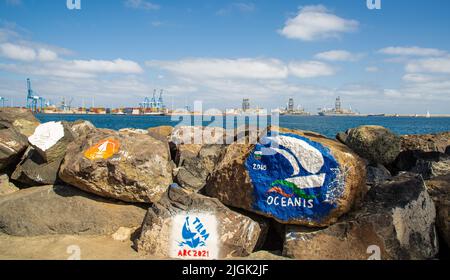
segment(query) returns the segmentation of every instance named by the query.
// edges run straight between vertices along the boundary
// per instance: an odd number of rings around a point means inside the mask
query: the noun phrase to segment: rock
[[[21,162],[17,166],[11,176],[12,179],[28,186],[32,186],[53,185],[58,182],[58,172],[63,158],[62,156],[50,162],[46,162],[38,152],[33,148],[29,147],[23,156]]]
[[[172,126],[160,126],[158,127],[154,127],[150,128],[147,130],[150,135],[155,136],[153,135],[158,135],[161,137],[168,139],[170,139],[170,135],[171,136],[174,129]]]
[[[21,190],[8,196],[0,197],[0,232],[11,235],[18,236],[31,236],[61,234],[83,234],[87,235],[102,234],[108,235],[114,233],[121,227],[138,227],[144,218],[145,210],[136,206],[113,203],[103,199],[68,186],[44,186]]]
[[[35,131],[33,135],[28,138],[30,145],[41,155],[45,162],[51,162],[59,159],[64,156],[66,151],[67,145],[73,141],[74,139],[71,129],[67,123],[63,122],[48,122],[38,126]]]
[[[138,228],[132,228],[120,227],[112,236],[113,239],[117,241],[125,241],[130,240],[133,234],[136,230]]]
[[[71,129],[73,134],[75,138],[84,137],[88,134],[94,130],[95,130],[95,126],[90,122],[85,120],[79,120],[70,124]]]
[[[192,156],[188,156],[184,153],[180,156],[179,167],[176,172],[176,182],[180,185],[185,188],[189,188],[193,190],[197,191],[201,189],[205,186],[207,178],[215,168],[218,162],[225,147],[224,145],[206,145],[201,147],[197,155],[193,154],[192,152]]]
[[[254,212],[268,217],[272,217],[283,224],[295,224],[313,226],[325,226],[333,223],[343,214],[347,212],[360,201],[367,189],[365,182],[365,163],[345,145],[315,133],[280,129],[280,135],[275,134],[277,129],[273,129],[270,133],[270,137],[262,138],[259,144],[255,145],[234,143],[228,146],[221,160],[210,177],[204,189],[206,195],[217,198],[224,204]]]
[[[348,134],[345,132],[340,132],[336,135],[336,139],[340,142],[344,144],[346,144],[347,138],[348,138]]]
[[[288,225],[284,247],[283,255],[294,259],[337,260],[357,260],[372,259],[395,260],[424,259],[432,259],[438,252],[437,236],[435,230],[435,220],[436,214],[434,204],[427,192],[423,181],[420,176],[412,174],[401,174],[385,184],[374,186],[367,195],[362,209],[353,213],[339,222],[324,229],[314,230]]]
[[[437,217],[436,222],[437,228],[440,235],[445,242],[447,247],[450,248],[450,184],[450,174],[447,175],[436,177],[430,180],[427,180],[426,183],[427,189],[434,202],[436,206]]]
[[[119,130],[120,133],[130,133],[145,134],[143,135],[148,134],[148,131],[142,129],[128,128],[124,128]]]
[[[392,176],[389,170],[387,169],[382,165],[378,164],[377,166],[370,166],[370,165],[366,167],[367,173],[367,184],[371,186],[377,185],[386,181],[392,178]]]
[[[209,144],[211,145],[216,144],[224,144],[227,135],[226,130],[221,127],[210,127],[188,126],[175,127],[170,137],[170,141],[176,145],[187,144],[198,144],[202,145]]]
[[[8,128],[6,129],[0,129],[0,170],[3,170],[9,167],[13,166],[19,161],[22,154],[26,149],[28,145],[26,137],[20,133],[14,128]]]
[[[18,108],[0,108],[0,128],[8,128],[15,127],[19,132],[27,137],[31,136],[34,133],[35,129],[39,124],[39,122],[34,116],[30,110]]]
[[[278,255],[279,252],[259,251],[258,251],[251,254],[247,257],[235,258],[230,258],[233,260],[259,260],[266,261],[271,260],[269,261],[285,260],[289,260],[291,259]]]
[[[68,146],[66,155],[59,173],[60,179],[69,184],[91,193],[128,202],[157,202],[172,182],[172,167],[167,144],[148,135],[138,134],[120,133],[112,130],[98,129],[88,134],[85,138],[78,138]]]
[[[346,140],[346,144],[354,151],[362,157],[368,160],[373,164],[381,164],[386,166],[395,161],[400,152],[401,144],[401,138],[388,129],[380,126],[362,126],[349,130]]]
[[[429,179],[435,177],[444,176],[450,174],[450,156],[443,154],[438,154],[434,155],[437,157],[431,158],[424,158],[418,159],[415,166],[411,170],[412,172],[420,174],[426,179]]]
[[[180,144],[175,147],[175,152],[174,150],[175,157],[174,161],[177,166],[180,166],[186,159],[195,158],[197,157],[203,145],[199,144]]]
[[[405,135],[401,136],[401,151],[412,151],[431,152],[435,152],[446,153],[446,151],[450,145],[450,132],[445,132],[436,134],[416,135]]]
[[[19,190],[14,184],[9,181],[9,178],[7,174],[4,174],[0,175],[0,196],[8,195],[13,193]]]
[[[208,259],[221,259],[229,257],[247,256],[252,253],[258,241],[260,230],[259,224],[248,217],[230,210],[216,199],[206,197],[199,194],[189,192],[179,187],[172,187],[163,198],[149,209],[143,223],[140,237],[135,242],[138,252],[161,258]]]

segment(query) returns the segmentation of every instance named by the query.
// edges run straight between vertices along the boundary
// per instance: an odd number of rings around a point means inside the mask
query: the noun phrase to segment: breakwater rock
[[[272,127],[256,132],[245,126],[232,130],[206,127],[161,127],[144,130],[130,128],[117,131],[97,128],[88,121],[38,123],[32,114],[22,109],[0,110],[0,233],[35,247],[35,240],[80,240],[91,234],[112,252],[124,247],[111,244],[131,244],[142,258],[157,259],[177,258],[182,259],[275,258],[269,252],[277,254],[279,258],[308,259],[434,259],[449,246],[449,203],[450,199],[449,134],[402,136],[380,127],[358,127],[339,134],[337,141],[312,132]],[[0,250],[0,258],[12,257],[5,254],[15,250]],[[4,240],[0,238],[0,248],[8,247]]]

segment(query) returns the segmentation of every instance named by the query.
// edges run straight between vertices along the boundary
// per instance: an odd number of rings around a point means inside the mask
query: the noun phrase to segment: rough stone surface
[[[95,130],[95,126],[90,122],[85,120],[79,120],[70,124],[70,127],[75,138],[84,137],[92,131]]]
[[[437,217],[436,222],[437,228],[440,235],[445,242],[447,247],[450,248],[450,174],[447,175],[436,177],[430,180],[427,180],[426,183],[427,189],[434,202],[436,206]]]
[[[346,144],[354,151],[364,158],[370,161],[371,163],[376,164],[388,165],[395,161],[400,152],[401,144],[401,138],[388,129],[380,126],[362,126],[349,130],[346,140]]]
[[[145,214],[145,210],[137,206],[114,203],[108,201],[90,194],[85,193],[75,188],[67,186],[45,186],[21,190],[10,195],[6,196],[0,198],[0,232],[11,235],[18,236],[31,236],[61,234],[84,234],[88,235],[99,234],[111,234],[117,231],[121,227],[138,227],[142,221]]]
[[[416,135],[405,135],[401,136],[401,151],[413,151],[432,152],[436,152],[445,153],[447,148],[450,146],[450,132],[445,132],[436,134]]]
[[[13,127],[5,129],[0,129],[0,170],[4,170],[4,169],[13,167],[20,159],[20,157],[26,149],[28,145],[26,137],[20,133]]]
[[[415,166],[411,170],[412,172],[420,174],[426,179],[430,179],[430,178],[442,176],[450,174],[450,156],[443,154],[439,154],[434,158],[424,158],[418,159]]]
[[[327,259],[352,260],[376,258],[387,260],[426,259],[433,259],[438,251],[438,247],[435,226],[436,213],[434,204],[427,192],[423,181],[420,176],[412,174],[401,174],[390,181],[372,188],[367,195],[363,208],[353,213],[339,222],[325,229],[315,230],[292,226],[287,226],[283,255],[291,258],[302,259]]]
[[[1,174],[0,177],[0,196],[8,195],[18,191],[19,189],[12,183],[11,183],[7,174]]]
[[[21,160],[14,171],[11,176],[12,179],[28,186],[54,185],[58,180],[58,173],[63,157],[58,158],[50,162],[46,162],[38,152],[33,148],[29,147],[23,156]]]
[[[35,129],[39,124],[39,122],[30,111],[26,109],[16,108],[0,108],[0,128],[8,128],[15,127],[19,132],[27,137],[31,136],[34,133]]]
[[[172,187],[161,201],[152,205],[148,211],[143,223],[140,237],[135,241],[138,252],[162,258],[178,258],[177,250],[188,250],[191,249],[206,250],[210,253],[208,258],[217,258],[221,259],[229,257],[247,256],[252,253],[258,241],[260,234],[260,227],[258,223],[247,217],[230,210],[216,199],[206,197],[195,193],[191,193],[179,187]],[[200,238],[198,241],[206,242],[205,247],[190,247],[186,245],[181,246],[183,225],[175,226],[175,222],[179,215],[183,215],[182,222],[184,222],[184,215],[191,217],[190,229],[195,232],[193,239]],[[200,221],[206,225],[216,224],[216,229],[206,226],[201,229],[196,231],[194,219],[205,214],[209,215],[208,220],[204,219]],[[200,234],[203,230],[207,230],[203,233],[211,234],[206,238]],[[218,253],[215,257],[213,252]]]
[[[148,135],[138,134],[120,133],[109,130],[99,129],[90,133],[84,138],[77,139],[68,146],[66,156],[60,169],[59,176],[63,181],[80,189],[106,197],[113,198],[129,202],[157,202],[172,182],[172,167],[167,144]]]
[[[208,144],[212,145],[215,144],[224,144],[226,137],[226,130],[220,127],[210,127],[188,126],[181,126],[175,128],[172,132],[170,139],[171,142],[177,145],[184,144],[199,144],[203,145]]]
[[[159,135],[159,136],[164,138],[169,139],[174,129],[172,126],[161,126],[157,127],[153,127],[148,129],[148,133],[153,136],[154,135]]]
[[[66,151],[67,145],[73,141],[74,137],[71,129],[69,124],[65,122],[49,122],[40,125],[37,127],[33,135],[28,138],[30,145],[41,155],[45,162],[50,162],[58,160],[64,156]]]
[[[147,130],[131,128],[124,128],[119,130],[120,133],[131,133],[144,134],[148,134],[148,131]]]
[[[382,165],[372,166],[370,165],[366,167],[367,173],[367,184],[371,186],[377,185],[384,182],[385,181],[392,178],[392,176],[389,170],[387,169]]]
[[[184,151],[180,157],[179,166],[176,170],[176,182],[183,187],[192,189],[197,191],[201,189],[205,186],[207,178],[215,168],[218,162],[225,147],[224,145],[205,145],[200,148],[199,152],[195,156],[195,153],[190,154],[190,152],[184,153]]]
[[[207,195],[219,199],[223,204],[251,211],[268,217],[272,217],[281,223],[314,226],[324,226],[334,223],[338,217],[347,212],[360,201],[367,190],[365,174],[365,163],[345,145],[315,133],[273,128],[273,131],[278,130],[283,134],[299,136],[317,146],[322,146],[327,155],[322,154],[320,157],[332,158],[337,164],[336,168],[326,173],[325,178],[336,176],[334,180],[326,181],[320,189],[322,193],[307,200],[312,200],[313,208],[303,207],[303,215],[294,215],[292,211],[298,211],[297,205],[291,207],[279,208],[273,211],[265,210],[272,195],[270,182],[266,187],[268,191],[263,194],[256,195],[256,190],[249,171],[253,168],[265,169],[265,158],[262,159],[262,165],[258,164],[248,166],[248,160],[256,157],[254,151],[255,145],[234,143],[228,146],[221,160],[208,180],[204,190]],[[267,170],[275,177],[293,168],[286,165],[281,166],[282,160],[275,158],[274,170]],[[320,162],[320,158],[304,156],[300,155],[297,160],[302,161],[302,165],[316,166]],[[333,209],[324,214],[316,212],[315,207],[328,207]],[[299,197],[311,197],[312,194],[299,194]],[[324,164],[320,170],[330,166]],[[280,193],[281,185],[276,190]],[[321,188],[327,188],[326,193]],[[284,192],[285,197],[289,196]],[[257,209],[255,205],[259,205]]]

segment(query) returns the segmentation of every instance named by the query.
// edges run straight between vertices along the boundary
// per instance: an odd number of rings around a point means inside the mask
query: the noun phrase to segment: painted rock
[[[66,155],[60,169],[59,174],[60,179],[69,184],[91,193],[128,202],[157,202],[172,182],[172,168],[167,144],[148,135],[136,133],[119,132],[105,129],[97,129],[77,139],[68,146]]]
[[[28,146],[27,140],[25,136],[18,132],[15,128],[11,127],[6,129],[0,129],[0,170],[11,168],[14,168],[14,165],[19,161],[22,154]]]
[[[211,198],[185,190],[180,187],[171,187],[165,196],[157,203],[153,204],[148,211],[143,223],[140,237],[135,242],[138,252],[152,257],[163,258],[194,259],[220,259],[231,257],[247,256],[252,253],[258,241],[261,231],[259,224],[250,218],[229,209],[216,199]]]
[[[65,155],[66,149],[68,144],[73,141],[74,137],[71,129],[69,125],[65,122],[48,122],[38,126],[35,131],[34,134],[29,137],[28,140],[31,146],[41,155],[45,162],[51,162],[57,160]]]
[[[222,159],[210,177],[205,188],[205,193],[209,196],[217,198],[225,204],[244,209],[266,216],[271,217],[284,224],[297,224],[311,226],[326,226],[336,221],[338,217],[347,212],[362,198],[367,189],[365,182],[365,164],[361,159],[343,144],[311,132],[294,131],[285,129],[273,130],[256,145],[247,145],[233,144],[228,147]]]
[[[438,245],[435,224],[436,215],[435,206],[426,189],[423,180],[419,175],[411,174],[402,174],[382,184],[372,187],[365,199],[362,209],[352,212],[337,223],[325,228],[314,231],[293,225],[287,226],[284,246],[283,255],[292,258],[304,260],[409,260],[422,260],[434,258],[438,252]]]

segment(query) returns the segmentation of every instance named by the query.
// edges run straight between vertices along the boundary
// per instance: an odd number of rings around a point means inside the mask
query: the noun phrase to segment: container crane
[[[27,82],[27,108],[29,109],[33,112],[37,112],[38,110],[38,104],[40,107],[40,111],[42,111],[45,100],[44,98],[37,95],[32,89],[31,85],[31,81],[28,77]]]
[[[3,97],[0,97],[0,102],[2,103],[2,107],[5,107],[5,102],[9,100]]]

